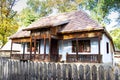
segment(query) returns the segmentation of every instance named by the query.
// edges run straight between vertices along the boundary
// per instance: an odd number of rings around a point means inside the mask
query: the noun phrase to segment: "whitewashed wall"
[[[101,54],[103,55],[102,58],[102,62],[105,63],[111,63],[112,61],[112,59],[113,55],[112,57],[113,50],[111,50],[111,46],[112,47],[110,43],[110,41],[106,36],[107,35],[103,35],[102,38],[100,46],[101,46]],[[72,41],[70,40],[63,40],[65,41],[60,40],[59,43],[59,54],[62,54],[62,60],[66,60],[66,53],[72,54],[76,54],[77,53],[72,53]],[[89,53],[84,53],[84,52],[81,54],[98,54],[98,38],[93,38],[91,39],[90,40],[91,52]],[[44,42],[45,41],[41,40],[40,50],[41,52],[39,53],[43,54],[44,52]],[[49,40],[46,40],[46,54],[49,54]],[[108,42],[109,44],[109,54],[107,54],[106,42]],[[28,54],[30,53],[28,52],[27,51],[27,44],[25,44],[25,53]],[[21,53],[23,53],[23,45],[21,45]],[[38,53],[37,51],[36,53]],[[79,53],[80,55],[80,52]]]
[[[44,40],[41,40],[40,53],[43,54],[44,54]],[[49,54],[49,40],[46,40],[46,54]]]
[[[40,54],[44,54],[44,40],[41,40],[40,50]],[[50,53],[49,52],[49,40],[46,40],[46,54]],[[31,53],[27,51],[27,43],[25,43],[25,54],[29,54]],[[21,44],[20,51],[21,55],[23,52],[23,44]],[[38,50],[36,53],[37,54],[38,54]],[[33,53],[34,55],[34,52],[32,52]],[[38,43],[38,45],[39,45],[39,44]],[[37,48],[38,48],[38,47],[37,46]]]
[[[102,58],[103,63],[112,63],[112,59],[113,55],[112,57],[113,51],[110,49],[112,49],[111,46],[112,48],[110,41],[106,35],[104,33],[102,36],[101,45],[100,43],[101,47],[101,54],[103,55]],[[110,43],[109,44],[109,53],[107,55],[107,51],[106,42]]]
[[[72,50],[72,41],[70,40],[61,41],[63,40],[59,41],[59,54],[62,54],[62,60],[66,60],[66,53],[72,54],[76,54],[77,53],[73,53]],[[94,39],[90,39],[91,52],[89,53],[82,52],[84,53],[81,54],[98,54],[98,39],[96,38],[92,38]],[[80,55],[80,52],[79,53]]]

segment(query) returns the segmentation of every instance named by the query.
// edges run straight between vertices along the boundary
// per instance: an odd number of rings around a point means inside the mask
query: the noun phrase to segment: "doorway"
[[[59,49],[58,44],[58,40],[56,39],[51,39],[50,52],[50,61],[54,62],[58,62],[59,58],[58,47]]]

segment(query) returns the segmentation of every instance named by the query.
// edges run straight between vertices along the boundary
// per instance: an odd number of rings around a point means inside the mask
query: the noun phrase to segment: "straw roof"
[[[23,29],[24,30],[28,30],[28,31],[30,30],[43,28],[54,27],[61,25],[66,24],[64,28],[60,31],[60,33],[73,32],[87,30],[94,30],[103,29],[103,27],[99,25],[96,21],[92,20],[84,11],[80,10],[79,11],[69,12],[70,13],[66,12],[68,13],[63,13],[55,15],[45,17],[41,18],[38,20],[29,25],[27,28]]]
[[[17,32],[11,36],[10,35],[11,40],[13,38],[19,38],[30,37],[30,30],[32,30],[44,28],[53,27],[57,27],[57,26],[65,24],[65,26],[57,33],[66,33],[73,32],[88,31],[95,30],[99,30],[103,29],[101,30],[105,29],[95,21],[88,16],[87,13],[83,12],[85,11],[80,10],[79,11],[75,11],[71,12],[63,13],[58,14],[45,17],[41,18],[38,20],[34,22],[24,29],[23,29],[24,31],[21,30]]]
[[[31,37],[30,36],[30,31],[23,31],[21,30],[17,32],[11,36],[10,35],[10,39],[19,38]]]

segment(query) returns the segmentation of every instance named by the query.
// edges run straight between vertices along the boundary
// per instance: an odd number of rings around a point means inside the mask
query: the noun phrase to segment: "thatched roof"
[[[17,32],[11,36],[10,35],[10,39],[19,38],[31,37],[30,36],[30,31],[23,31],[21,30]]]
[[[41,18],[40,19],[36,21],[31,24],[26,28],[23,30],[30,30],[44,28],[53,27],[57,27],[55,26],[66,24],[66,25],[60,32],[60,33],[71,32],[79,31],[88,30],[94,30],[103,29],[103,27],[99,25],[96,21],[92,20],[84,11],[80,10],[78,11],[76,11],[67,13],[63,13],[55,15],[45,17]]]
[[[15,38],[19,38],[30,37],[30,30],[40,29],[41,28],[56,27],[60,25],[67,24],[57,33],[65,33],[74,32],[87,31],[94,30],[98,30],[105,29],[95,21],[88,16],[87,13],[83,12],[85,11],[80,10],[78,11],[70,12],[58,14],[45,17],[41,18],[38,20],[29,25],[27,28],[23,29],[24,31],[21,30],[17,32],[11,36],[10,37],[11,39]]]

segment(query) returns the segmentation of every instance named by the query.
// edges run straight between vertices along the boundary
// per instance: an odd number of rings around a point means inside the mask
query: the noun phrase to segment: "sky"
[[[18,13],[27,6],[26,4],[27,0],[19,0],[15,5],[13,8],[13,10],[17,11]]]
[[[112,12],[108,17],[112,20],[110,24],[106,26],[106,28],[108,31],[112,30],[114,25],[116,25],[118,23],[114,20],[118,17],[118,13],[114,12]],[[18,13],[27,6],[26,4],[27,0],[19,0],[13,8],[13,10],[17,11]]]

